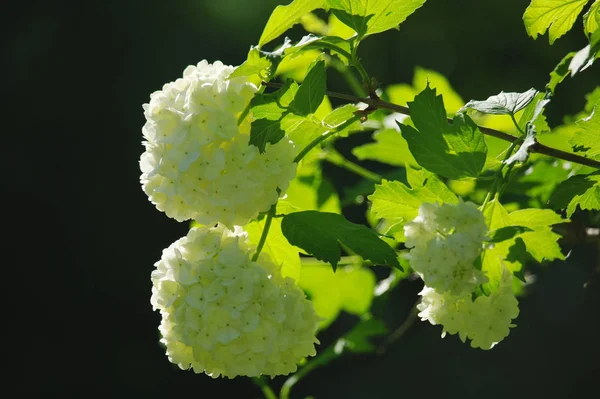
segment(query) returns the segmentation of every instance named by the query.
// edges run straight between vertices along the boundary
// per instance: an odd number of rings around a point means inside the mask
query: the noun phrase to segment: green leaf
[[[400,24],[410,15],[424,4],[426,0],[334,0],[327,0],[327,4],[331,8],[334,15],[345,24],[355,30],[361,38],[367,35],[383,32],[396,27]]]
[[[304,211],[289,214],[284,217],[282,223],[282,231],[290,243],[303,249],[317,258],[331,264],[335,270],[341,257],[340,243],[365,259],[377,264],[384,264],[400,268],[396,253],[389,245],[379,238],[378,234],[366,226],[352,223],[339,214],[314,211]]]
[[[519,235],[525,244],[529,253],[537,262],[541,262],[544,260],[553,260],[555,259],[564,260],[565,258],[561,251],[560,247],[557,242],[561,235],[553,232],[550,228],[542,228],[532,232],[526,232]]]
[[[285,132],[289,138],[291,140],[295,143],[297,151],[300,151],[314,139],[328,130],[320,124],[311,119],[291,113],[287,113],[281,121],[281,127]],[[318,151],[318,148],[313,149]]]
[[[496,243],[484,252],[482,260],[482,269],[487,275],[490,280],[489,286],[493,287],[497,285],[504,267],[514,273],[521,271],[524,263],[531,257],[538,262],[545,260],[565,259],[556,240],[561,237],[550,229],[552,225],[569,221],[562,218],[552,210],[531,208],[515,211],[509,214],[497,200],[489,201],[484,211],[484,215],[490,231],[497,231],[507,227],[518,226],[513,237]],[[521,245],[520,239],[527,249],[527,254],[517,246]],[[518,229],[524,229],[520,233]]]
[[[273,65],[272,61],[265,57],[261,56],[260,51],[257,47],[252,47],[249,52],[246,61],[239,66],[234,71],[229,77],[229,79],[239,77],[243,77],[255,75],[262,76],[264,72],[267,76],[271,72]]]
[[[436,91],[431,89],[427,86],[409,105],[412,120],[416,128],[406,125],[399,124],[403,136],[407,141],[412,154],[419,164],[430,171],[449,178],[477,177],[485,163],[487,149],[483,135],[475,123],[467,116],[463,114],[458,114],[450,125],[447,121],[442,96],[436,96]]]
[[[281,5],[276,7],[269,18],[261,35],[258,45],[261,47],[271,41],[278,37],[294,25],[299,22],[301,17],[318,8],[323,8],[325,4],[325,0],[293,0],[290,4],[283,6]]]
[[[462,112],[468,108],[474,109],[482,113],[500,115],[513,115],[520,110],[526,107],[535,97],[539,93],[534,89],[532,88],[523,93],[510,92],[506,93],[501,91],[498,95],[491,96],[487,99],[483,101],[471,100],[458,111]]]
[[[317,50],[321,51],[325,49],[330,50],[332,54],[342,55],[341,60],[347,63],[347,59],[352,50],[350,41],[337,36],[324,36],[322,37],[311,34],[305,36],[296,44],[290,47],[285,50],[285,56],[298,53],[302,51]]]
[[[491,237],[488,241],[493,243],[497,243],[511,239],[517,235],[522,233],[526,231],[532,231],[530,228],[522,226],[506,226],[489,232],[490,237]]]
[[[546,89],[554,93],[558,84],[560,84],[570,72],[569,67],[570,63],[574,56],[575,56],[576,52],[570,52],[561,60],[550,74],[550,80],[546,86]]]
[[[556,210],[566,209],[566,214],[569,219],[578,207],[583,210],[596,210],[600,209],[600,171],[585,175],[574,175],[562,183],[556,188],[549,201],[550,205]]]
[[[341,345],[335,345],[337,350],[343,343],[343,349],[356,353],[366,353],[375,351],[376,347],[369,340],[374,337],[386,334],[388,330],[382,321],[372,318],[362,320],[348,333],[337,342]]]
[[[596,0],[590,7],[583,17],[584,31],[588,36],[597,30],[600,26],[600,0]]]
[[[416,165],[414,158],[410,152],[406,141],[398,131],[394,129],[382,129],[373,134],[374,143],[369,143],[353,148],[352,153],[360,160],[372,160],[388,164],[394,166],[403,166],[406,164]]]
[[[298,249],[291,245],[284,236],[281,231],[281,218],[272,219],[268,235],[261,253],[267,254],[276,264],[281,266],[281,274],[285,277],[293,278],[296,282],[300,279],[301,265]],[[246,225],[244,229],[248,234],[249,243],[257,246],[263,231],[265,222],[265,218],[259,221],[254,221]]]
[[[524,108],[518,121],[518,124],[521,129],[526,130],[528,122],[534,125],[536,133],[539,134],[550,132],[550,128],[543,113],[543,109],[540,110],[539,107],[545,107],[548,101],[545,97],[545,93],[538,92],[532,101]]]
[[[590,44],[586,46],[582,49],[575,53],[569,65],[569,70],[572,76],[586,69],[591,66],[598,57],[598,53],[600,49],[600,30],[597,30],[592,36],[592,41],[595,40],[595,44]]]
[[[358,109],[354,104],[347,104],[337,108],[323,118],[322,124],[329,130],[338,129],[342,125],[343,125],[349,120],[354,117]],[[339,130],[336,135],[340,137],[347,137],[351,133],[364,130],[359,120],[358,120]]]
[[[379,185],[375,185],[375,192],[367,198],[372,202],[371,211],[379,218],[410,221],[418,215],[418,210],[423,202],[457,203],[459,199],[439,180],[432,175],[423,185],[410,188],[403,183],[398,181],[389,181],[385,180]]]
[[[515,225],[521,224],[526,227],[534,230],[538,230],[548,226],[565,222],[565,219],[553,211],[548,209],[520,209],[522,210],[517,210],[510,213],[510,219],[514,226]]]
[[[315,112],[323,100],[326,88],[326,73],[324,61],[320,60],[313,64],[303,82],[300,86],[293,101],[292,106],[297,112],[298,114],[306,116],[307,115]]]
[[[574,135],[569,141],[574,151],[579,152],[584,152],[586,157],[596,159],[600,159],[600,111],[598,106],[596,106],[589,117],[583,119],[576,122],[578,129]]]
[[[373,300],[376,282],[375,275],[371,269],[359,267],[341,267],[335,272],[327,264],[303,265],[301,272],[301,276],[298,284],[309,296],[317,314],[324,319],[320,323],[320,328],[324,329],[335,320],[341,311],[360,316],[368,311]]]
[[[403,227],[405,223],[415,218],[418,214],[418,210],[423,202],[458,203],[458,198],[450,189],[433,174],[424,170],[417,171],[409,167],[405,170],[412,189],[398,181],[389,181],[385,180],[379,185],[375,185],[375,192],[367,198],[372,202],[368,214],[377,220],[384,219],[385,234],[391,234],[396,241],[404,242],[404,232]]]
[[[285,132],[281,128],[280,121],[276,120],[263,119],[259,119],[252,122],[250,135],[249,144],[254,145],[258,148],[261,153],[265,151],[267,143],[275,144],[285,136]]]
[[[548,31],[550,44],[570,30],[588,0],[532,0],[530,4],[525,11],[523,18],[525,26],[527,32],[533,39],[537,39],[538,34],[543,34]]]
[[[506,210],[498,200],[492,200],[486,207],[484,213],[485,220],[488,227],[490,231],[494,231],[512,224],[509,216]]]
[[[315,173],[314,175],[306,176],[297,176],[290,184],[286,192],[286,196],[278,201],[277,212],[285,214],[309,210],[316,210],[326,212],[340,213],[341,210],[338,196],[332,184],[327,180],[322,177],[320,173]]]

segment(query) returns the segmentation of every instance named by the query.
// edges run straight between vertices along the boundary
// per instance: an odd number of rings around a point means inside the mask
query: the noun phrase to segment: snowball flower
[[[295,175],[296,165],[293,161],[296,151],[292,142],[284,138],[275,145],[268,145],[265,152],[261,154],[255,146],[249,146],[250,123],[247,117],[238,127],[238,119],[258,89],[244,77],[228,79],[234,68],[218,61],[212,64],[202,61],[196,66],[188,66],[183,73],[183,77],[164,85],[162,89],[151,94],[150,102],[143,105],[146,122],[143,129],[145,151],[140,160],[142,188],[157,208],[178,221],[195,219],[202,224],[223,223],[227,226],[242,225],[269,209],[279,196],[278,187],[282,195]]]
[[[418,215],[415,219],[404,226],[407,247],[411,248],[407,256],[411,266],[424,281],[426,285],[440,292],[450,291],[454,295],[459,295],[471,293],[477,285],[484,283],[488,280],[483,273],[474,266],[474,262],[481,253],[483,241],[487,233],[487,227],[482,213],[477,209],[476,205],[470,202],[461,202],[456,204],[423,203],[419,209]]]
[[[314,344],[319,342],[315,336],[319,320],[311,303],[291,278],[282,278],[279,267],[262,253],[257,262],[250,261],[252,253],[246,244],[247,237],[241,229],[231,231],[219,225],[213,228],[201,227],[191,229],[188,234],[165,249],[151,276],[153,285],[151,303],[162,315],[160,330],[169,360],[183,369],[191,368],[197,373],[205,373],[213,377],[258,376],[262,374],[272,376],[291,373],[298,369],[296,365],[302,358],[316,355]]]
[[[519,315],[518,302],[512,290],[512,274],[505,270],[503,274],[497,291],[488,296],[483,295],[478,297],[473,301],[470,294],[459,296],[447,292],[440,294],[430,287],[425,286],[421,292],[422,300],[417,307],[420,311],[419,315],[423,321],[427,320],[434,325],[441,324],[443,327],[442,338],[448,333],[457,334],[464,343],[467,338],[471,340],[470,347],[485,349],[490,349],[509,335],[510,328],[516,326],[510,322]]]

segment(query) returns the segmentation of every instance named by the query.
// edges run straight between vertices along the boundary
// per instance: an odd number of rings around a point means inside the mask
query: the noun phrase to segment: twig
[[[372,108],[389,110],[410,116],[410,112],[409,108],[382,100],[378,98],[367,97],[363,98],[352,95],[329,91],[324,92],[330,97],[336,98],[355,103],[361,102],[366,104]],[[560,159],[600,169],[600,161],[584,157],[547,146],[537,142],[528,148],[529,152],[534,152]],[[494,129],[482,126],[478,126],[480,131],[484,134],[504,140],[512,143],[520,138]],[[276,82],[264,82],[264,85],[268,87],[279,88],[284,85]],[[448,117],[450,123],[453,120]]]

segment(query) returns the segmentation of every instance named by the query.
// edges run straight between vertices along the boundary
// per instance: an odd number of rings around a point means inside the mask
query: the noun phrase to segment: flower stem
[[[335,346],[331,345],[301,368],[287,379],[281,388],[279,398],[282,399],[288,399],[292,388],[295,384],[312,371],[317,368],[328,363],[332,360],[340,356],[342,353],[341,351],[337,352],[335,350]]]
[[[507,160],[512,154],[517,145],[520,140],[511,143],[510,147],[508,149],[500,166],[496,172],[494,181],[493,181],[491,189],[487,193],[482,205],[481,208],[482,214],[485,210],[485,207],[491,198],[495,198],[495,196],[498,191],[498,187],[504,185],[504,180],[502,172]],[[514,163],[509,166],[509,172],[513,169]],[[508,172],[506,176],[508,177]]]
[[[345,122],[334,129],[327,131],[313,140],[304,148],[300,152],[295,158],[293,162],[296,163],[303,159],[306,154],[315,147],[330,137],[359,120],[360,120],[361,116],[355,115],[349,119]]]
[[[260,388],[264,395],[265,399],[277,399],[277,396],[265,380],[264,377],[260,376],[262,377],[257,377],[251,378],[255,385],[256,385]]]
[[[265,223],[256,251],[252,257],[252,261],[255,262],[258,258],[264,246],[271,224],[274,214],[275,216],[277,202],[275,202],[268,211],[266,215]]]
[[[406,318],[399,327],[390,334],[384,344],[380,346],[377,350],[377,354],[383,354],[391,344],[395,342],[401,338],[407,332],[417,319],[418,311],[417,306],[419,302],[418,300],[413,306],[410,311]]]

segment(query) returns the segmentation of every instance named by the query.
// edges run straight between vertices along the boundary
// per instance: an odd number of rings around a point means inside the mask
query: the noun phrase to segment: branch
[[[528,148],[529,152],[534,152],[560,159],[600,169],[600,161],[584,157],[547,146],[537,142]],[[386,109],[406,115],[410,116],[410,112],[409,108],[382,100],[378,98],[363,98],[338,92],[326,91],[325,93],[330,97],[336,98],[355,103],[361,102],[366,104],[370,107],[376,109]],[[496,130],[482,126],[478,126],[480,131],[484,134],[504,140],[512,143],[519,139],[518,137]],[[263,82],[263,85],[275,88],[279,88],[284,85],[274,82]],[[453,120],[448,117],[450,123]]]

